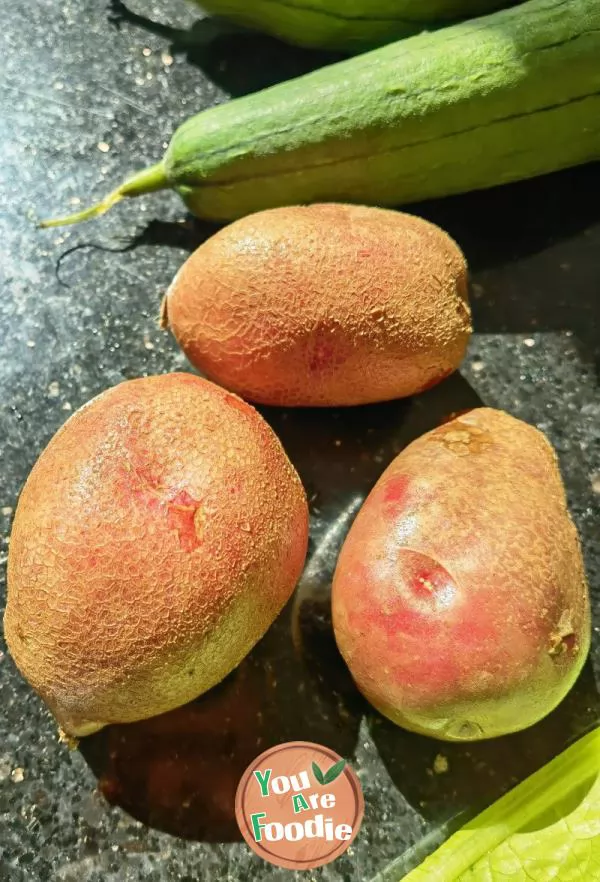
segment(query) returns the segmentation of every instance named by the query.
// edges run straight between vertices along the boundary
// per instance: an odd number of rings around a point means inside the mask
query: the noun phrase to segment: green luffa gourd
[[[543,174],[600,157],[600,3],[596,0],[530,0],[524,4],[430,34],[417,36],[205,111],[183,123],[174,134],[162,162],[128,180],[97,206],[51,224],[75,222],[96,216],[122,198],[167,188],[176,189],[194,215],[225,222],[255,211],[289,204],[329,201],[395,205],[482,188]]]

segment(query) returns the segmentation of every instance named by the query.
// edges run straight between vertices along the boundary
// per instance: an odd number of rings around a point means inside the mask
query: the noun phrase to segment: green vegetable
[[[393,865],[372,882],[394,882],[403,878],[405,882],[597,882],[600,878],[600,728],[587,735],[503,797],[456,833],[430,857],[406,876],[398,875]]]
[[[480,15],[514,3],[519,0],[251,0],[197,0],[203,9],[246,26],[267,32],[294,44],[340,50],[359,51],[379,45],[466,17]]]
[[[175,133],[163,161],[129,180],[97,206],[52,224],[72,223],[96,216],[120,199],[164,188],[175,187],[195,215],[225,222],[252,212],[281,205],[321,201],[340,201],[394,205],[480,188],[541,174],[600,157],[600,3],[596,0],[531,0],[523,5],[430,34],[417,36],[208,110],[186,121]]]

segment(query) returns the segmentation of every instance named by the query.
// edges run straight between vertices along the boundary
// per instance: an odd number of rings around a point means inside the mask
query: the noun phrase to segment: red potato
[[[69,736],[84,736],[112,722],[129,722],[150,717],[188,702],[223,679],[262,636],[290,596],[301,573],[307,549],[308,509],[302,485],[273,431],[251,406],[206,380],[182,373],[128,381],[104,392],[73,415],[51,441],[35,465],[22,492],[14,520],[8,564],[8,595],[4,624],[8,646],[19,669],[47,703]]]
[[[444,740],[463,741],[490,738],[526,728],[547,715],[568,693],[583,666],[590,644],[590,606],[579,541],[568,511],[555,453],[542,433],[501,411],[484,408],[471,411],[412,442],[388,467],[363,505],[342,548],[333,583],[333,622],[338,645],[362,694],[383,714],[405,728]]]
[[[247,399],[265,404],[291,406],[337,406],[362,404],[412,395],[438,383],[459,367],[471,333],[466,260],[455,242],[442,230],[419,217],[377,208],[338,204],[283,207],[251,215],[226,227],[201,245],[178,272],[165,298],[163,318],[194,365],[211,378]]]

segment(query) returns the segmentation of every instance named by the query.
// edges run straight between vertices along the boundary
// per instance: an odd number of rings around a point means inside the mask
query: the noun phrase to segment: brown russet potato
[[[476,408],[412,442],[387,468],[360,510],[340,554],[333,585],[333,621],[337,643],[361,692],[376,708],[398,725],[436,738],[455,741],[479,740],[514,732],[530,726],[551,712],[571,689],[587,657],[591,634],[589,598],[578,535],[569,513],[555,453],[542,432],[500,411]]]
[[[201,245],[179,270],[164,300],[163,318],[193,364],[212,379],[245,398],[262,404],[318,406],[354,405],[408,396],[434,385],[456,369],[463,357],[471,332],[466,261],[458,246],[443,230],[418,217],[385,209],[341,204],[320,204],[279,208],[250,215],[226,227]]]
[[[101,394],[74,414],[53,438],[36,463],[21,494],[13,526],[8,564],[8,597],[4,623],[8,647],[19,669],[50,707],[66,735],[85,736],[112,722],[129,722],[150,717],[186,703],[222,680],[245,656],[270,625],[291,595],[302,570],[307,548],[308,510],[303,486],[273,431],[253,408],[227,391],[191,374],[178,373],[127,381]]]

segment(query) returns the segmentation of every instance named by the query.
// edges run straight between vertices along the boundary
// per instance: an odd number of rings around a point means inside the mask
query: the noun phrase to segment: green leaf
[[[587,735],[503,797],[452,836],[432,855],[405,877],[385,871],[379,878],[397,882],[402,878],[407,882],[593,882],[600,879],[600,728]],[[573,808],[575,797],[579,803]]]
[[[589,882],[600,879],[600,775],[579,806],[570,814],[540,831],[515,834],[482,858],[470,869],[459,877],[460,882],[490,882],[497,879],[503,882],[575,882]]]
[[[324,777],[323,773],[317,763],[313,761],[312,766],[313,773],[318,783],[322,785],[324,784]]]
[[[343,759],[334,764],[324,775],[324,784],[329,784],[333,782],[342,772],[346,765],[346,761]]]

